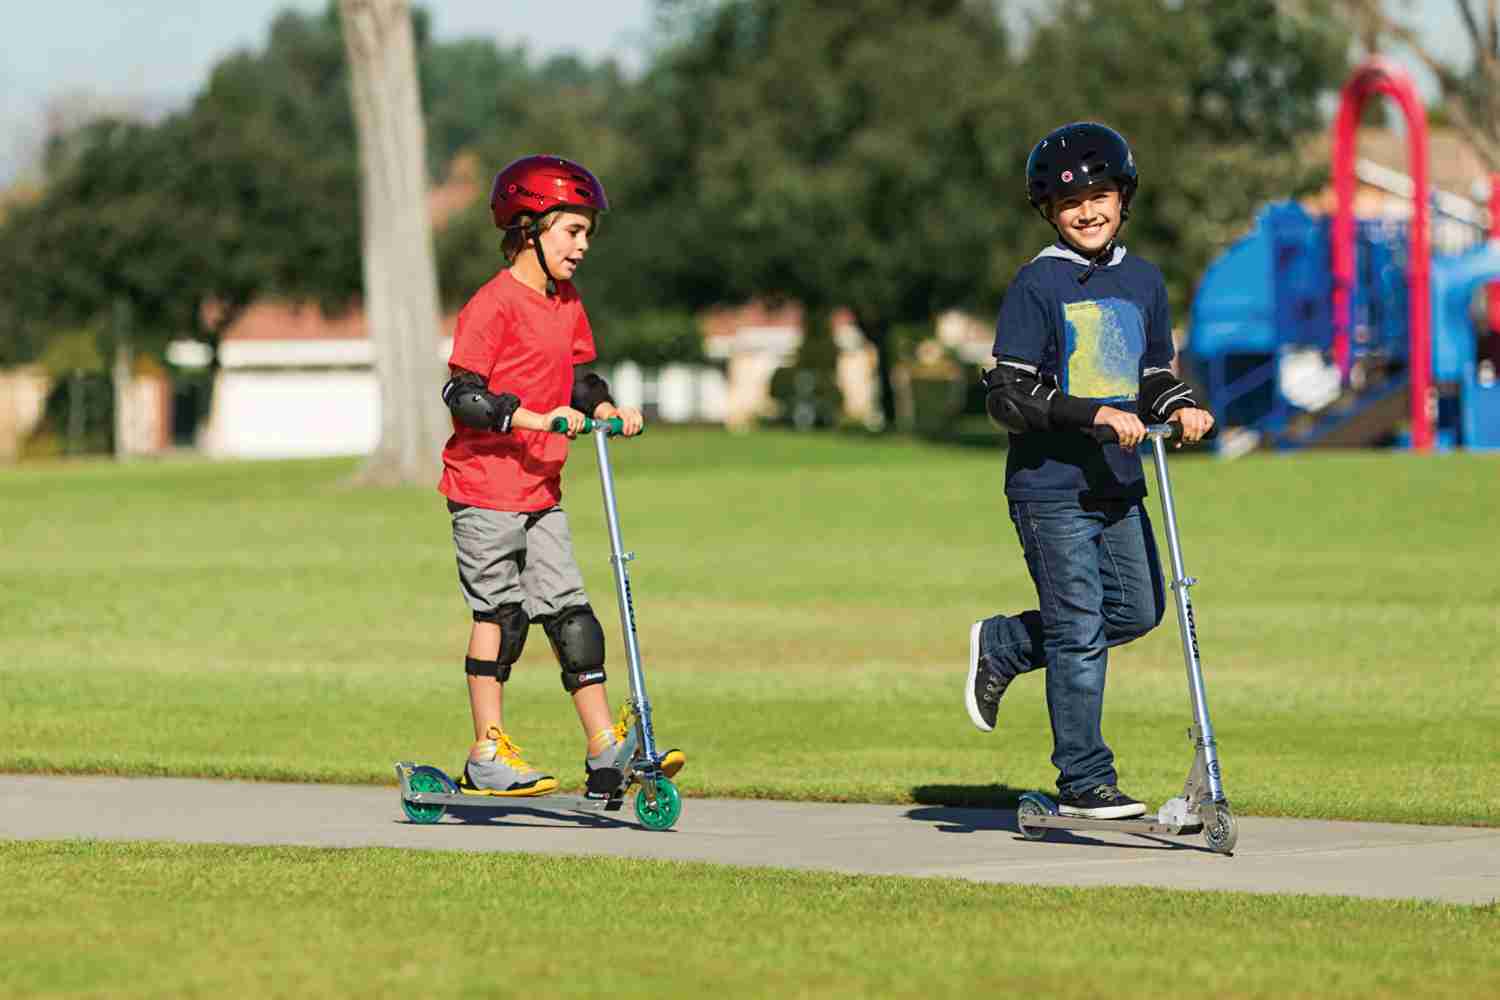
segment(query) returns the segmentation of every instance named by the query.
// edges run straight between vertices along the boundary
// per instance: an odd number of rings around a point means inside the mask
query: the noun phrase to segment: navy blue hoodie
[[[1169,370],[1174,356],[1168,300],[1162,274],[1156,266],[1120,247],[1082,283],[1078,282],[1090,261],[1060,242],[1045,249],[1019,270],[1006,292],[999,315],[994,351],[997,360],[1035,367],[1040,374],[1055,376],[1064,394],[1135,413],[1141,378],[1148,370]],[[1011,434],[1004,491],[1013,500],[1129,499],[1143,497],[1146,491],[1140,456],[1114,445],[1101,445],[1078,429]]]

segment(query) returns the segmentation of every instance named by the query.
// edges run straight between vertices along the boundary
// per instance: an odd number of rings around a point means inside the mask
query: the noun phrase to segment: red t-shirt
[[[489,392],[516,394],[524,408],[540,414],[570,403],[575,365],[587,363],[596,357],[591,328],[575,287],[569,281],[559,281],[556,295],[548,297],[524,285],[506,270],[497,274],[473,295],[459,314],[449,363],[487,378]],[[548,509],[561,501],[560,476],[570,445],[565,435],[515,428],[506,434],[468,427],[454,420],[454,431],[443,451],[444,471],[437,489],[455,502],[499,510],[524,512]]]

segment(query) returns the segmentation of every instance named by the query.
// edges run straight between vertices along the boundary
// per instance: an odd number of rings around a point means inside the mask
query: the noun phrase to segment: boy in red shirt
[[[605,798],[622,786],[638,741],[629,709],[614,723],[605,690],[604,635],[585,593],[561,503],[560,474],[568,453],[568,440],[582,430],[586,415],[598,419],[621,417],[627,437],[643,430],[642,414],[632,408],[616,408],[604,379],[579,367],[596,358],[591,327],[571,278],[588,248],[597,217],[609,207],[602,184],[584,167],[559,157],[533,156],[514,161],[496,176],[490,202],[495,225],[505,232],[502,249],[509,264],[475,293],[459,315],[443,398],[453,414],[454,430],[444,449],[440,491],[448,498],[461,587],[474,616],[465,665],[475,737],[459,785],[466,794],[529,797],[555,791],[557,780],[525,762],[503,727],[502,688],[525,644],[530,624],[541,623],[558,658],[563,687],[571,696],[588,742],[585,765],[588,795]],[[683,766],[684,755],[673,749],[661,765],[670,776]],[[558,417],[567,422],[567,436],[548,432]]]

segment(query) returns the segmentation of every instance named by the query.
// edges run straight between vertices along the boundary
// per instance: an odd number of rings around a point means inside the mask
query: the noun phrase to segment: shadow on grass
[[[973,809],[1015,809],[1022,794],[1030,789],[1011,786],[999,783],[978,785],[922,785],[913,787],[910,793],[914,802],[923,805],[935,805]]]

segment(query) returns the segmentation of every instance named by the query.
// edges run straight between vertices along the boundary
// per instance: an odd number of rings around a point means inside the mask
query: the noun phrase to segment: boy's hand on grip
[[[1109,406],[1101,406],[1095,416],[1093,424],[1107,426],[1114,430],[1118,438],[1119,445],[1127,451],[1132,451],[1146,436],[1145,424],[1135,415]]]
[[[636,435],[642,432],[644,425],[644,418],[640,411],[633,407],[617,408],[613,403],[605,402],[596,407],[594,415],[596,420],[606,420],[619,417],[623,424],[622,434],[627,437]]]
[[[1189,407],[1174,411],[1168,418],[1168,422],[1179,422],[1182,427],[1182,437],[1178,447],[1183,444],[1199,442],[1213,427],[1215,422],[1211,413],[1203,409]]]
[[[551,428],[558,419],[566,422],[566,437],[573,438],[582,432],[587,418],[584,414],[577,410],[567,406],[560,406],[546,413],[544,419],[544,426]]]

